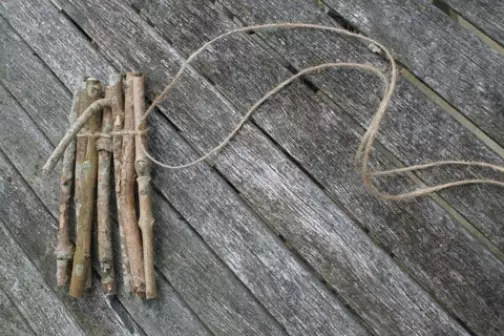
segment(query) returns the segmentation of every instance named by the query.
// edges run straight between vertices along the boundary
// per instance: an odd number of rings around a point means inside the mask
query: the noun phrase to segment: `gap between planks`
[[[485,246],[498,258],[502,261],[504,261],[504,253],[472,224],[460,214],[446,201],[438,195],[433,195],[432,199],[445,210],[469,232]],[[380,148],[383,154],[394,162],[399,167],[404,166],[394,155],[383,147]],[[243,23],[225,7],[223,6],[225,13],[232,21],[239,25],[243,26]],[[279,59],[280,63],[290,71],[294,72],[297,70],[284,59]],[[315,92],[320,91],[315,85],[310,82],[305,80],[306,85]],[[250,36],[254,41],[259,43],[263,48],[267,42],[261,40],[255,36]],[[422,181],[413,174],[407,174],[411,179],[417,183]],[[299,163],[287,153],[287,156],[299,167]],[[302,170],[309,176],[312,181],[315,179],[303,169]],[[277,147],[279,146],[274,140],[273,142]],[[266,132],[259,127],[263,134]],[[271,136],[265,135],[271,140]],[[331,101],[334,107],[334,101]],[[315,180],[316,184],[320,186]],[[141,15],[144,20],[146,19]],[[151,23],[150,25],[155,28]],[[330,197],[333,201],[335,200]]]
[[[500,145],[449,103],[423,82],[396,59],[401,75],[410,83],[418,89],[430,100],[440,107],[459,123],[469,130],[475,137],[481,141],[499,156],[504,158],[504,148]],[[504,262],[504,251],[502,251],[492,242],[473,224],[463,216],[448,202],[437,193],[430,196],[436,203],[444,209],[472,235],[477,239],[495,255],[500,260]],[[263,49],[270,53],[274,53],[274,57],[289,71],[293,73],[299,72],[297,68],[291,64],[275,49],[275,45],[271,45],[268,40],[264,39],[256,34],[248,35],[253,41],[258,43]],[[315,84],[307,79],[301,78],[307,88],[317,94],[324,102],[333,107],[339,105],[334,100]],[[331,9],[322,3],[325,12],[329,17],[337,23],[359,33],[361,33]],[[374,148],[390,160],[398,167],[405,167],[404,163],[377,141]],[[226,15],[236,24],[240,26],[246,25],[224,5],[217,0]],[[424,181],[412,172],[404,174],[419,185],[425,185]],[[345,113],[350,121],[364,130],[353,118]],[[286,154],[297,166],[301,166],[292,156],[287,153]],[[303,169],[313,182],[313,177]],[[334,202],[334,198],[326,193]],[[259,127],[264,134],[266,132]],[[315,181],[316,185],[321,185]],[[272,141],[278,146],[277,142]],[[383,58],[381,54],[378,55]]]
[[[150,23],[149,23],[149,25],[154,28],[156,27],[152,24]],[[143,19],[145,19],[144,17]],[[269,136],[268,138],[270,138]],[[138,11],[137,10],[137,12],[138,12]],[[205,76],[204,75],[204,77],[205,77]],[[263,130],[263,132],[264,132],[264,131]]]
[[[499,53],[504,55],[504,46],[498,41],[494,39],[487,34],[475,24],[464,18],[464,16],[454,9],[448,4],[442,0],[432,0],[432,4],[435,6],[456,22],[461,26],[478,37],[483,42]]]

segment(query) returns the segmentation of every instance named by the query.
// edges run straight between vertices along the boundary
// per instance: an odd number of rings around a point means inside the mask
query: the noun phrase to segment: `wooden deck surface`
[[[59,199],[58,170],[46,177],[39,169],[65,131],[75,79],[87,73],[105,81],[109,72],[134,70],[146,73],[147,99],[154,99],[190,52],[219,33],[245,25],[283,21],[312,22],[348,28],[381,41],[392,50],[402,70],[393,102],[378,139],[372,165],[392,167],[444,159],[481,160],[504,165],[504,7],[499,0],[414,0],[257,0],[251,1],[205,0],[2,0],[0,10],[0,335],[237,335],[496,336],[504,334],[504,190],[490,186],[468,186],[407,202],[380,202],[366,192],[352,161],[359,142],[382,92],[378,80],[356,71],[332,71],[297,81],[265,103],[226,148],[207,163],[174,172],[153,167],[156,252],[155,261],[160,298],[147,303],[122,292],[117,297],[105,298],[99,289],[99,268],[94,264],[94,289],[79,301],[56,288],[54,253]],[[274,31],[231,37],[204,52],[150,122],[150,147],[156,156],[173,163],[184,163],[218,144],[237,123],[246,109],[269,89],[302,68],[326,61],[372,62],[386,68],[384,58],[368,46],[347,38],[311,31]],[[386,180],[397,189],[492,173],[473,170],[442,169]]]

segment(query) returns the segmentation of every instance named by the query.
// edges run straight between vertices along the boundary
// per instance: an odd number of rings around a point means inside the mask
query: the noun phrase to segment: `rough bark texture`
[[[62,173],[60,179],[60,196],[58,240],[56,250],[57,265],[56,276],[58,286],[63,286],[67,284],[68,278],[68,274],[71,268],[71,261],[73,257],[74,246],[70,239],[70,214],[74,177],[75,149],[75,141],[72,141],[66,149],[64,154],[62,166]],[[75,122],[78,112],[79,107],[80,87],[74,93],[71,109],[68,119],[70,125]]]
[[[154,242],[153,231],[154,219],[152,213],[151,186],[150,185],[151,178],[150,174],[150,162],[142,148],[146,148],[146,135],[137,135],[135,138],[135,168],[137,176],[139,207],[139,219],[138,224],[142,232],[143,250],[145,278],[146,292],[146,299],[157,298],[157,292],[155,280],[154,261]],[[144,75],[137,75],[133,77],[133,92],[134,104],[135,126],[135,130],[146,130],[146,121],[141,122],[145,111]]]
[[[77,215],[77,232],[76,245],[72,275],[69,292],[71,296],[78,297],[82,296],[84,289],[89,286],[90,273],[92,226],[94,211],[98,157],[96,147],[96,138],[87,136],[84,157],[82,163],[75,161],[80,165],[78,173],[79,177],[76,191],[78,196],[79,202],[76,206]],[[93,78],[88,78],[86,81],[84,96],[82,100],[82,107],[86,108],[94,101],[98,100],[102,94],[102,90],[100,82]],[[87,130],[91,133],[97,132],[100,128],[101,114],[97,113],[89,119]],[[80,148],[78,143],[77,158],[81,157],[84,148]]]
[[[116,293],[116,284],[113,257],[112,237],[111,228],[110,195],[111,161],[112,155],[112,137],[106,134],[112,132],[112,111],[110,107],[106,107],[103,111],[102,124],[101,130],[102,134],[96,145],[98,152],[98,173],[97,196],[97,222],[98,254],[100,265],[101,275],[101,279],[103,290],[106,295],[111,295]],[[106,98],[110,98],[114,96],[114,87],[107,87],[105,92]]]
[[[137,296],[145,296],[145,282],[142,247],[139,229],[137,225],[135,202],[135,169],[134,165],[135,157],[135,149],[134,136],[123,136],[122,149],[120,192],[120,215],[126,241],[126,247],[130,269],[132,290]],[[134,130],[135,121],[134,119],[133,96],[133,87],[132,82],[134,74],[128,73],[126,77],[125,87],[124,126],[124,130]]]
[[[483,31],[502,45],[504,45],[504,1],[486,0],[475,0],[471,1],[463,0],[442,0],[454,9],[463,17]]]
[[[112,109],[113,131],[122,131],[124,120],[124,100],[122,80],[123,76],[119,74],[113,74],[109,76],[109,87],[107,92],[110,92],[111,98],[113,100]],[[122,142],[122,136],[118,135],[113,137],[113,155],[114,177],[117,214],[121,213],[121,201],[120,196],[121,192]],[[126,241],[124,231],[124,224],[121,216],[119,215],[118,218],[119,223],[120,243],[121,256],[120,261],[123,280],[124,292],[131,292],[131,283],[130,268],[126,248]]]

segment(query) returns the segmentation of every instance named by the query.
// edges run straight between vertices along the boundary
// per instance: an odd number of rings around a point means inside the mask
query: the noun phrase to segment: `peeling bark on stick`
[[[98,228],[97,232],[98,246],[98,253],[100,265],[101,279],[104,294],[108,295],[112,295],[116,293],[116,286],[114,266],[110,216],[110,186],[111,164],[111,155],[113,147],[111,136],[106,135],[112,131],[112,112],[110,107],[105,107],[103,111],[102,124],[101,130],[102,134],[96,144],[98,152],[98,173],[97,196],[97,220]],[[114,91],[112,87],[106,87],[106,98],[112,96]]]
[[[76,297],[82,296],[85,287],[90,278],[91,239],[92,235],[92,222],[93,218],[97,173],[97,165],[98,157],[96,147],[96,139],[92,137],[84,138],[80,137],[77,141],[76,186],[77,238],[69,295]],[[81,112],[94,101],[98,100],[101,97],[102,91],[100,82],[93,78],[88,78],[85,83],[85,89],[82,96]],[[97,132],[100,128],[101,114],[95,113],[89,120],[87,126],[87,131],[92,133]]]
[[[126,247],[130,268],[132,289],[135,294],[143,297],[145,294],[145,282],[143,260],[143,254],[139,228],[137,224],[134,193],[135,189],[135,169],[134,165],[135,155],[135,145],[133,136],[123,136],[122,151],[122,162],[120,192],[121,208],[120,218],[123,224],[126,243]],[[132,81],[134,74],[128,73],[126,77],[125,98],[125,109],[124,130],[130,131],[134,130],[135,123],[133,105],[133,90]]]
[[[137,177],[139,204],[139,219],[138,224],[142,232],[145,280],[146,290],[146,299],[152,299],[157,297],[157,293],[154,268],[154,248],[153,229],[154,219],[152,213],[152,207],[150,185],[150,162],[142,148],[146,146],[145,136],[141,135],[135,135],[135,166]],[[133,87],[135,126],[137,130],[145,130],[146,126],[145,122],[141,123],[142,118],[145,111],[144,82],[144,75],[137,75],[133,77]]]
[[[74,246],[70,239],[69,225],[72,194],[72,188],[74,180],[74,167],[76,146],[73,140],[66,149],[64,154],[62,166],[62,172],[60,180],[60,193],[59,222],[58,242],[55,252],[57,260],[57,266],[56,277],[58,286],[65,286],[68,281],[68,276],[74,251]],[[72,105],[68,119],[70,125],[74,123],[77,117],[79,105],[80,88],[74,91]]]
[[[121,180],[122,158],[122,135],[117,135],[113,137],[113,151],[114,173],[116,200],[117,211],[119,220],[120,243],[121,255],[121,267],[124,284],[124,291],[130,293],[132,290],[129,262],[126,249],[126,240],[124,232],[124,224],[120,214],[121,214]],[[124,103],[122,77],[120,74],[112,74],[109,79],[109,91],[111,94],[111,99],[113,100],[112,109],[112,115],[114,122],[113,127],[114,131],[123,131],[124,115]]]

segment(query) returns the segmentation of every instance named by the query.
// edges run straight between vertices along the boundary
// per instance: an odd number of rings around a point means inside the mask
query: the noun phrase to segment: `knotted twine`
[[[357,149],[354,162],[359,166],[364,185],[372,194],[381,199],[396,200],[403,200],[410,199],[453,187],[472,184],[490,184],[504,187],[504,182],[492,179],[464,179],[437,185],[421,187],[412,191],[395,194],[386,193],[378,189],[372,182],[372,177],[383,176],[388,176],[423,170],[434,167],[445,166],[474,166],[492,169],[504,174],[504,167],[486,162],[449,160],[429,163],[381,171],[370,171],[369,166],[370,155],[381,123],[384,118],[396,87],[397,77],[397,67],[391,52],[384,46],[375,40],[341,28],[312,24],[287,22],[257,25],[234,29],[222,34],[207,42],[194,52],[182,64],[179,70],[171,81],[149,106],[139,124],[142,125],[153,111],[155,107],[168,97],[168,95],[183,74],[185,70],[196,57],[214,43],[224,38],[237,33],[255,32],[276,29],[307,29],[329,31],[341,35],[355,38],[374,45],[381,49],[389,62],[391,67],[389,75],[375,66],[369,64],[338,62],[340,63],[325,63],[305,68],[276,86],[251,106],[237,125],[222,142],[195,160],[185,164],[177,165],[171,165],[160,161],[152,156],[142,143],[142,150],[152,162],[166,169],[181,169],[190,167],[207,159],[218,152],[230,142],[248,120],[252,114],[261,104],[295,80],[304,75],[328,69],[340,68],[355,69],[370,73],[380,78],[385,90],[379,105]],[[69,129],[49,158],[43,168],[45,172],[53,169],[58,159],[63,153],[65,149],[92,114],[99,110],[100,106],[109,106],[115,102],[103,99],[92,104]],[[122,131],[114,132],[114,135],[125,136],[132,136],[144,134],[146,130],[140,130],[137,125],[135,131]],[[78,136],[99,136],[103,133],[94,133],[92,134],[81,134]],[[107,132],[107,136],[113,135]]]

